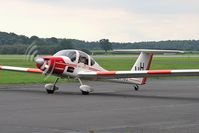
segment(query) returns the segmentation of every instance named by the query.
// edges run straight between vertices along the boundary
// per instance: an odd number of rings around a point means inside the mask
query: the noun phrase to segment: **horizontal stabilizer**
[[[142,52],[147,53],[159,54],[168,53],[184,53],[184,51],[174,50],[163,50],[149,49],[116,49],[118,50],[113,50],[114,53],[130,53],[128,54],[133,53],[138,53]]]

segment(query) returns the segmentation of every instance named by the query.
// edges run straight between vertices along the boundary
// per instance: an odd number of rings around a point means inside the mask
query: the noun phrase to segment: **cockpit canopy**
[[[83,64],[88,65],[93,66],[95,63],[94,59],[93,59],[87,54],[81,51],[75,50],[62,50],[53,55],[56,56],[65,56],[69,58],[72,62],[77,63],[85,63]]]
[[[69,58],[72,62],[76,61],[77,56],[77,52],[74,50],[62,50],[53,55],[56,56],[65,56]]]

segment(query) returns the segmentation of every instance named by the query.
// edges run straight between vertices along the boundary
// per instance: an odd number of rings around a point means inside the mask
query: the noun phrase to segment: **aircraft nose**
[[[35,61],[37,64],[42,65],[44,64],[44,59],[42,58],[36,58]]]

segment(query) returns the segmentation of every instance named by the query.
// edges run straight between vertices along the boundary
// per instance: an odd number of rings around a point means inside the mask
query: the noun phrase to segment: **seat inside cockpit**
[[[81,51],[75,50],[62,50],[58,52],[53,56],[65,56],[69,58],[72,62],[83,63],[83,64],[93,66],[95,64],[95,60],[87,54]]]

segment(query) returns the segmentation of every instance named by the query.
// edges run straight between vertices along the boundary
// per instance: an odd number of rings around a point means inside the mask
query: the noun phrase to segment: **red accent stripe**
[[[31,69],[31,68],[27,70],[27,72],[36,73],[43,73],[43,71],[39,69]]]
[[[147,67],[146,70],[150,70],[148,69],[150,68],[153,56],[153,54],[151,54],[150,57],[150,59]]]
[[[100,71],[100,70],[90,67],[89,66],[89,70],[94,71]]]
[[[67,66],[72,67],[77,67],[77,65],[76,64],[72,64],[66,63],[64,61],[62,62],[56,62],[56,64]]]
[[[150,57],[149,62],[147,66],[146,70],[150,70],[148,69],[150,68],[153,57],[153,54],[150,54]],[[148,78],[144,77],[141,83],[142,84],[146,84],[147,80],[147,79]]]
[[[98,72],[96,73],[98,77],[99,76],[112,76],[116,75],[116,71],[109,71],[105,72]]]
[[[154,75],[159,74],[171,74],[171,70],[151,70],[146,73],[148,74]]]

